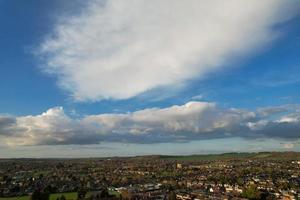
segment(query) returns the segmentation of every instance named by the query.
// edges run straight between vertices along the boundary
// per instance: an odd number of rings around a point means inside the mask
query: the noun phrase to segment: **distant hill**
[[[275,159],[288,160],[300,160],[300,152],[260,152],[258,153],[230,153],[218,154],[198,155],[177,156],[162,155],[158,157],[160,157],[160,159],[174,160],[189,161],[201,161],[201,160],[205,161],[220,160],[225,160],[246,159],[262,159],[271,160]]]
[[[143,159],[150,160],[154,160],[158,159],[169,160],[193,161],[202,161],[225,160],[248,159],[261,159],[270,160],[274,159],[289,160],[300,160],[300,152],[258,152],[256,153],[252,152],[246,153],[248,152],[239,153],[231,152],[233,153],[213,154],[208,154],[182,155],[153,155],[120,157],[101,157],[79,158],[6,158],[0,159],[0,163],[9,161],[13,162],[24,161],[32,162],[39,161],[55,161],[57,162],[67,160],[77,161],[79,162],[83,160],[145,160]]]

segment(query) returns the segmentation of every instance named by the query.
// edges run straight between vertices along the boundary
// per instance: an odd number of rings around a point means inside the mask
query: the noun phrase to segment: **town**
[[[300,199],[300,153],[290,152],[264,152],[260,153],[231,153],[215,155],[171,156],[150,156],[99,158],[69,159],[0,159],[0,200],[17,199],[25,200],[30,199],[52,199],[56,200],[69,199],[88,199],[92,200],[103,199],[156,199],[167,200],[180,199],[184,200],[211,199]]]

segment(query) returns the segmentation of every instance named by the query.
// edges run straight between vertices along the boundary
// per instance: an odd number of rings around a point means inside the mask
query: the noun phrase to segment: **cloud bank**
[[[112,0],[108,1],[94,0],[89,2],[80,14],[67,17],[57,23],[53,32],[40,46],[39,53],[45,60],[44,70],[58,77],[59,85],[66,90],[78,101],[109,99],[125,99],[130,98],[158,87],[176,86],[194,78],[201,78],[207,73],[222,69],[231,60],[255,50],[269,43],[278,35],[275,26],[291,18],[298,7],[297,1],[267,0],[255,0],[251,1],[241,0],[218,1],[218,0],[207,1],[189,0],[185,1],[177,0],[157,0],[149,1],[145,0],[135,1]]]
[[[33,116],[10,117],[0,116],[0,140],[2,144],[14,146],[19,145],[47,145],[70,144],[97,144],[101,142],[149,143],[170,142],[185,142],[195,140],[234,137],[241,137],[250,139],[265,138],[300,139],[300,106],[296,105],[290,105],[275,107],[262,108],[254,111],[232,108],[221,108],[214,103],[193,101],[182,105],[176,105],[165,108],[156,108],[146,109],[130,113],[120,114],[110,114],[88,115],[81,118],[72,118],[64,113],[63,107],[55,107],[39,115]]]

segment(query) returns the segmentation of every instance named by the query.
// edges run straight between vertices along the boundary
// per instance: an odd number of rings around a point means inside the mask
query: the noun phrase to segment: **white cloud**
[[[273,40],[278,35],[273,26],[288,19],[292,16],[296,1],[268,0],[255,0],[251,1],[241,0],[218,1],[178,0],[157,0],[149,1],[145,0],[135,1],[114,0],[108,1],[92,0],[81,14],[73,16],[57,23],[54,33],[41,44],[40,55],[46,55],[46,65],[44,70],[58,76],[60,86],[70,92],[75,100],[81,101],[90,100],[99,100],[108,98],[119,99],[130,98],[155,88],[163,86],[170,86],[174,87],[190,79],[203,77],[207,73],[221,68],[231,59],[249,52]]]
[[[287,149],[291,149],[295,147],[295,144],[293,143],[285,143],[284,145],[283,143],[283,148]]]
[[[289,110],[289,114],[283,114],[278,117],[278,113],[266,116],[260,115],[261,110],[253,112],[246,110],[231,108],[220,108],[215,103],[194,101],[181,105],[176,105],[165,108],[150,108],[130,113],[120,114],[109,114],[89,115],[75,119],[65,114],[63,108],[59,107],[52,108],[42,114],[34,116],[6,117],[0,116],[0,143],[13,146],[20,145],[46,145],[69,144],[96,144],[102,141],[111,142],[151,143],[164,142],[178,142],[222,137],[269,138],[295,139],[300,138],[300,128],[299,111]],[[290,118],[295,120],[280,120]]]
[[[197,100],[199,101],[203,99],[205,97],[201,94],[194,96],[190,99],[198,101]]]
[[[23,116],[14,118],[16,123],[5,130],[12,135],[5,134],[5,137],[3,141],[7,144],[12,146],[17,145],[26,145],[49,144],[69,144],[94,143],[98,143],[100,139],[93,141],[96,137],[101,135],[101,131],[92,129],[93,127],[82,123],[81,120],[73,119],[65,114],[62,107],[56,107],[50,109],[42,114],[34,116]]]

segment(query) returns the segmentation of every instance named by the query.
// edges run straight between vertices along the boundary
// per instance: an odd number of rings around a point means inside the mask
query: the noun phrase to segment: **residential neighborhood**
[[[65,197],[69,199],[140,199],[180,199],[184,200],[209,199],[300,199],[300,153],[288,152],[284,153],[252,153],[190,156],[144,156],[119,158],[55,159],[0,159],[0,197],[15,199],[22,197],[34,200],[36,194],[48,194],[48,200],[51,193],[56,195],[58,199],[65,198],[62,194],[73,194],[73,197]]]

